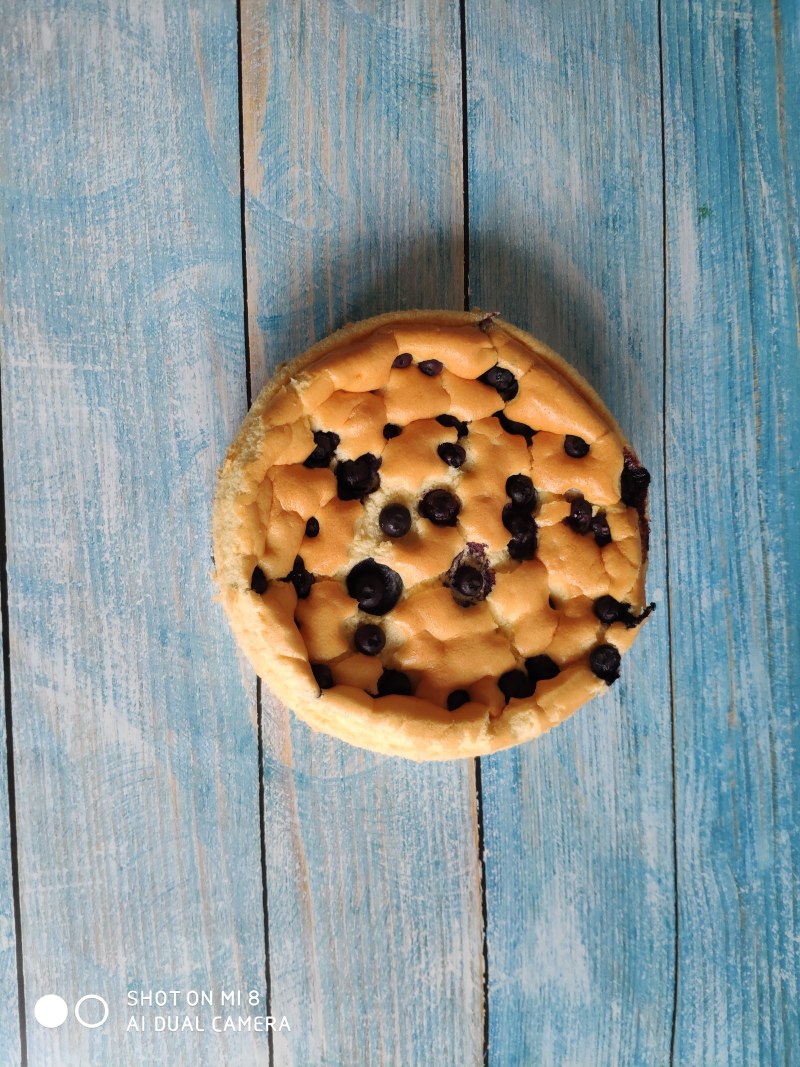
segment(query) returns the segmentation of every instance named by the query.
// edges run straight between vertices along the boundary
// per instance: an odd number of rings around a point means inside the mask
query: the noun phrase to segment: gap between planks
[[[19,874],[17,849],[13,727],[11,692],[10,642],[8,600],[7,529],[6,521],[2,405],[2,385],[0,382],[0,626],[2,630],[2,651],[7,769],[7,798],[9,818],[9,840],[17,980],[20,1056],[21,1067],[27,1067],[26,1019]]]
[[[237,29],[237,73],[240,195],[240,230],[243,306],[243,328],[247,409],[252,405],[252,387],[249,318],[246,227],[246,202],[243,97],[243,62],[241,0],[236,1]],[[268,1017],[272,1016],[269,938],[269,920],[265,828],[265,798],[263,725],[261,679],[256,677],[256,708],[260,863],[262,888],[265,994],[265,1012]],[[269,1067],[274,1066],[274,1040],[272,1028],[267,1031]]]
[[[484,824],[482,794],[481,758],[477,756],[474,761],[475,811],[477,830],[477,847],[480,878],[480,899],[482,922],[482,1003],[483,1025],[483,1065],[489,1067],[489,970],[488,947],[488,911],[486,877]],[[467,76],[466,0],[459,0],[459,16],[461,71],[462,168],[463,228],[463,269],[464,311],[470,311],[470,257],[469,182],[468,93]]]
[[[674,1061],[677,1020],[679,978],[679,914],[677,816],[677,781],[673,643],[671,587],[670,578],[669,521],[667,465],[668,460],[667,441],[667,369],[668,335],[667,313],[668,305],[667,251],[668,247],[667,230],[666,131],[662,10],[663,0],[658,0],[657,11],[658,27],[660,118],[662,181],[662,365],[662,453],[664,496],[665,581],[666,593],[670,713],[670,732],[672,759],[672,828],[674,923],[673,1005],[670,1034],[669,1062],[672,1067]]]

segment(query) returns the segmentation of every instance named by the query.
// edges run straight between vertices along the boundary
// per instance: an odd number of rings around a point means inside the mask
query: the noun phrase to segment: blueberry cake
[[[650,611],[644,592],[648,537],[647,494],[650,477],[592,388],[554,352],[493,314],[418,311],[389,314],[347,326],[282,368],[253,404],[220,472],[213,516],[215,567],[220,599],[237,639],[259,676],[312,727],[364,748],[423,761],[473,756],[505,748],[541,735],[619,678],[621,659]]]

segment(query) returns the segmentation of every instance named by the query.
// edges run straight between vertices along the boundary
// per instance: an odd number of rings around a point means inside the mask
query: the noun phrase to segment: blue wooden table
[[[402,1067],[800,1064],[800,733],[797,692],[800,574],[800,281],[800,7],[795,0],[494,0],[490,2],[281,0],[4,0],[0,5],[0,281],[3,481],[2,620],[7,783],[0,808],[0,1065],[398,1065]],[[650,591],[659,608],[628,658],[622,682],[542,741],[479,761],[420,766],[367,754],[311,732],[255,682],[212,598],[209,517],[215,474],[250,401],[278,364],[345,322],[394,308],[472,306],[498,310],[563,353],[596,385],[653,473]],[[35,1005],[45,993],[61,996],[70,1014],[60,1027],[42,1026]],[[216,1033],[215,1018],[252,1021]]]

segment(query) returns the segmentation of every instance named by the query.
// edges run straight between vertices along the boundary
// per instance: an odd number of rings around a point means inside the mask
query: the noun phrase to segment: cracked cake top
[[[416,311],[392,313],[345,327],[280,369],[252,406],[220,472],[212,520],[218,593],[238,641],[258,674],[311,726],[367,749],[422,760],[476,756],[539,736],[619,677],[621,659],[648,613],[644,593],[648,533],[646,501],[649,478],[603,403],[576,371],[540,342],[490,314]]]

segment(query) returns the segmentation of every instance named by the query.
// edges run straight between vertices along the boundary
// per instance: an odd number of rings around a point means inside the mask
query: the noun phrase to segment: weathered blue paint
[[[34,2],[7,11],[0,45],[3,403],[14,739],[28,1045],[31,1064],[255,1064],[267,1061],[263,1035],[127,1033],[126,989],[265,988],[259,852],[257,753],[251,674],[242,670],[220,611],[212,602],[209,513],[216,469],[245,409],[237,119],[236,11],[233,3]],[[72,1016],[62,1028],[48,1031],[33,1021],[33,1004],[45,991],[62,994],[71,1006],[84,993],[101,993],[110,1002],[110,1021],[98,1030],[83,1029]]]
[[[243,13],[245,146],[250,327],[254,388],[262,386],[271,368],[347,321],[401,306],[461,307],[463,288],[459,47],[458,9],[428,2],[386,6],[286,2],[267,5],[245,3]],[[475,839],[472,763],[423,766],[372,756],[312,732],[271,700],[265,688],[264,712],[267,866],[273,1007],[299,1019],[298,1034],[275,1036],[276,1062],[283,1065],[391,1063],[435,1067],[478,1064],[482,1056],[480,891]]]
[[[0,709],[2,716],[0,723],[0,1062],[11,1067],[20,1062],[20,1042],[15,922],[12,885],[11,840],[7,787],[7,749],[5,713],[4,665],[0,660]]]
[[[0,48],[0,295],[17,809],[30,1064],[267,1064],[264,1037],[121,1035],[126,987],[264,986],[253,684],[211,599],[208,516],[215,469],[245,410],[234,3],[38,0],[7,13]],[[654,473],[650,590],[660,606],[629,656],[621,684],[539,743],[483,761],[488,920],[490,1064],[663,1064],[670,1059],[675,939],[662,408],[662,227],[658,22],[655,4],[467,3],[472,301],[530,328],[572,360],[597,387]],[[798,296],[799,9],[785,0],[663,3],[667,217],[667,474],[674,661],[679,942],[675,1064],[794,1063],[798,1036],[798,709],[791,668],[800,658],[794,603],[800,590]],[[461,306],[463,256],[458,12],[426,1],[384,8],[340,3],[259,5],[243,2],[245,163],[253,390],[275,365],[345,321],[399,306]],[[265,791],[273,1012],[289,1016],[293,1033],[275,1038],[276,1064],[479,1064],[482,1055],[481,918],[471,766],[413,767],[314,736],[264,693]],[[0,1062],[19,1060],[7,806],[0,807]],[[42,992],[95,992],[109,996],[113,1017],[104,1029],[44,1031],[32,1018]]]
[[[656,6],[625,3],[595,4],[563,0],[543,5],[520,3],[467,4],[471,279],[472,302],[526,326],[575,364],[598,389],[653,475],[651,506],[653,531],[648,590],[660,606],[624,662],[621,682],[539,742],[482,761],[488,916],[490,1064],[665,1064],[669,1059],[674,969],[674,905],[671,741],[662,452],[662,210],[658,27]]]
[[[715,6],[684,2],[664,4],[668,267],[668,486],[676,715],[677,804],[680,943],[675,1063],[795,1064],[800,1056],[798,882],[800,850],[800,726],[796,679],[800,647],[796,609],[800,587],[800,480],[798,476],[800,381],[798,325],[798,186],[800,90],[800,8],[794,3],[747,1]]]

